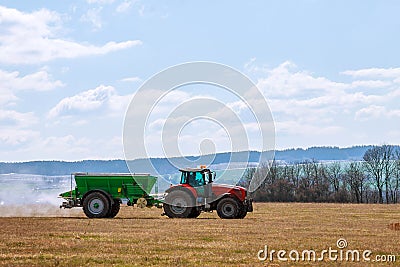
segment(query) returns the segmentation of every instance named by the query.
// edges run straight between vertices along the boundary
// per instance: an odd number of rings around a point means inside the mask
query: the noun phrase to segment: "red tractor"
[[[216,210],[219,217],[225,219],[243,219],[247,214],[247,212],[253,212],[252,199],[247,198],[247,191],[244,187],[212,183],[215,179],[215,173],[203,166],[200,168],[181,169],[181,179],[180,184],[172,186],[166,191],[167,195],[163,204],[164,214],[171,218],[195,218],[199,216],[201,212],[211,211]]]

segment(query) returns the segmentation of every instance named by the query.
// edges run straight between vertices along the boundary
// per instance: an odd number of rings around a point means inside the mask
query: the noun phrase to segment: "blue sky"
[[[156,73],[172,65],[192,61],[214,61],[231,66],[249,76],[265,95],[275,120],[277,149],[326,145],[347,146],[363,144],[400,143],[400,65],[400,32],[400,1],[318,1],[312,0],[286,1],[176,1],[83,0],[79,1],[0,1],[0,161],[17,161],[51,159],[73,160],[123,158],[122,129],[125,112],[131,98],[142,83]],[[189,88],[176,91],[172,101],[163,101],[171,109],[179,102],[201,95],[221,99],[229,106],[238,106],[238,100],[227,96],[222,92],[206,87]],[[180,146],[183,154],[197,154],[202,140],[212,137],[212,132],[200,134],[195,124],[184,131]],[[214,142],[218,151],[229,150],[228,137],[222,133]],[[149,156],[163,156],[156,143],[149,150]]]

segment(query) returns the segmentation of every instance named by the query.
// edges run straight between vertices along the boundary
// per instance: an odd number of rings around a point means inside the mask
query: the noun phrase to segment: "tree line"
[[[363,156],[363,160],[359,161],[335,162],[323,163],[313,160],[291,163],[283,163],[275,160],[271,162],[263,164],[257,168],[249,168],[241,180],[240,185],[248,187],[251,177],[255,176],[255,179],[265,178],[260,186],[255,192],[251,193],[251,197],[256,201],[263,202],[326,202],[349,203],[398,203],[400,190],[400,151],[397,146],[385,145],[374,146],[367,150]]]

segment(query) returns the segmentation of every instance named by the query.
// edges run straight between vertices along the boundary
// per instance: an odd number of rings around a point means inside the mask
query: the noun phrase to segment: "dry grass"
[[[255,205],[255,211],[242,220],[220,220],[215,213],[203,214],[197,219],[170,219],[160,216],[162,210],[155,208],[142,210],[125,206],[115,219],[88,220],[80,213],[73,212],[70,217],[20,217],[0,218],[0,265],[29,266],[93,266],[97,265],[132,266],[287,266],[277,260],[271,265],[267,261],[261,262],[257,259],[257,252],[266,245],[273,249],[299,250],[312,249],[319,251],[331,247],[336,249],[336,239],[345,238],[348,242],[348,249],[372,250],[374,254],[394,254],[398,257],[396,265],[400,265],[400,231],[391,230],[389,225],[400,222],[400,205],[366,205],[268,203]],[[326,262],[327,263],[313,263],[314,266],[349,266],[369,266],[364,263],[355,264]]]

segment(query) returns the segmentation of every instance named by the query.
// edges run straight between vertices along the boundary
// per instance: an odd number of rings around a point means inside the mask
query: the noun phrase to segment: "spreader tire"
[[[85,214],[88,218],[106,218],[109,213],[111,204],[108,198],[103,194],[99,192],[93,192],[86,196],[83,201],[83,210]]]
[[[114,202],[111,206],[111,208],[108,215],[107,214],[107,218],[114,218],[118,213],[120,209],[120,204],[119,200],[115,199],[114,198]]]

